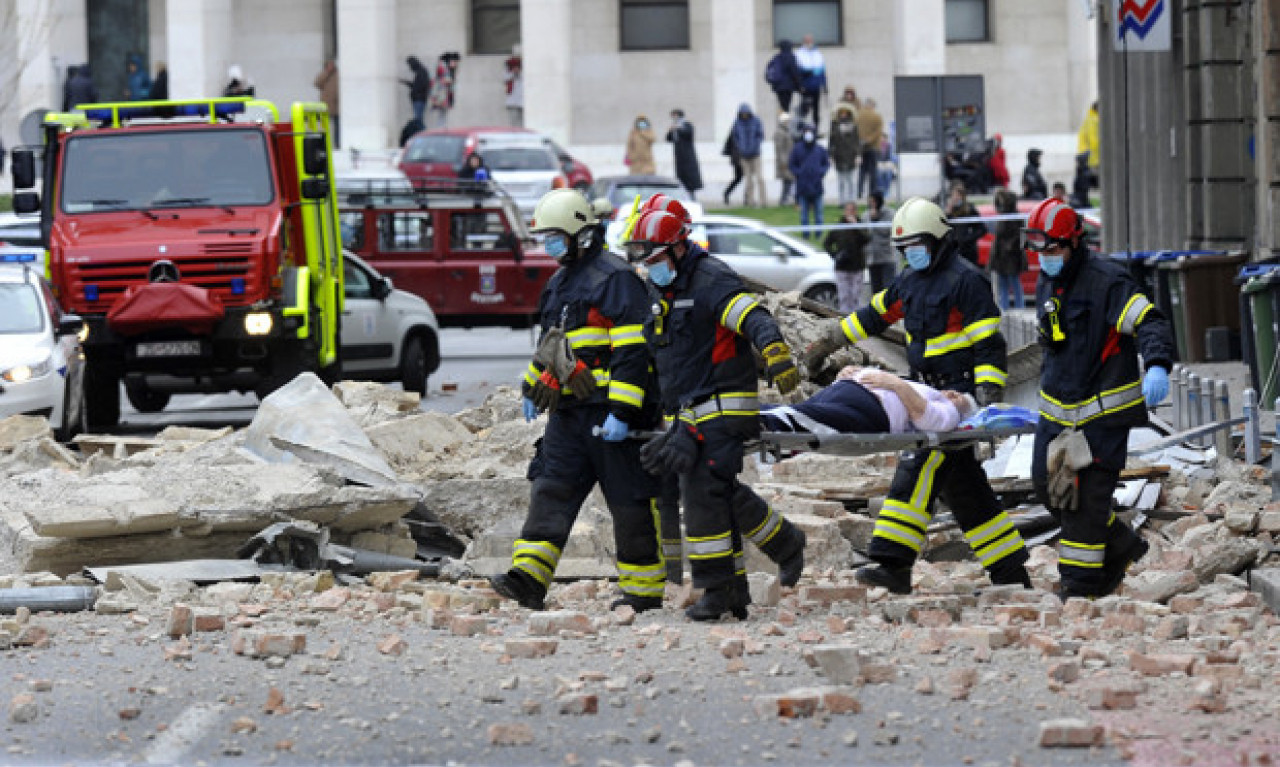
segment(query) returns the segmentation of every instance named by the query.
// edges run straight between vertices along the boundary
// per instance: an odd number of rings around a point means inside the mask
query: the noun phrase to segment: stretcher
[[[924,449],[961,449],[979,442],[994,442],[1003,438],[1035,433],[1035,424],[1018,426],[958,430],[943,432],[871,433],[841,433],[825,435],[797,432],[762,432],[758,438],[747,443],[748,450],[756,450],[776,456],[800,452],[814,452],[826,455],[857,456]]]

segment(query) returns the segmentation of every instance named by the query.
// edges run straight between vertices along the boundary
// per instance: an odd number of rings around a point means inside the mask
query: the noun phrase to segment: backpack
[[[786,90],[789,84],[787,80],[785,68],[781,59],[781,54],[776,54],[768,63],[766,67],[764,76],[767,83],[775,90]]]

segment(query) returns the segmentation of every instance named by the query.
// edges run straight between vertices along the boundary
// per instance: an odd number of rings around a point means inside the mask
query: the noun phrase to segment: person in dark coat
[[[409,96],[413,111],[413,119],[417,120],[419,124],[424,124],[424,118],[427,101],[430,94],[431,86],[430,75],[419,59],[415,56],[408,56],[405,61],[413,73],[413,80],[402,79],[399,81],[409,88]]]
[[[999,220],[995,226],[995,235],[987,266],[988,270],[995,276],[997,302],[1002,310],[1024,307],[1025,298],[1020,276],[1028,267],[1026,255],[1021,243],[1021,225],[1018,220]],[[1001,188],[996,191],[993,202],[998,213],[1007,214],[1016,212],[1017,196],[1010,190]]]
[[[862,296],[866,263],[864,248],[869,241],[865,229],[849,229],[834,229],[828,232],[823,241],[823,248],[832,256],[837,282],[839,310],[842,314],[849,314],[857,309]],[[851,201],[845,204],[841,223],[854,224],[859,222],[857,201]]]
[[[666,135],[666,140],[673,144],[674,163],[676,176],[692,197],[703,187],[699,164],[694,143],[695,128],[685,117],[685,113],[680,108],[671,111],[672,124]]]
[[[854,200],[856,196],[855,174],[861,153],[861,145],[855,120],[855,107],[853,103],[841,101],[834,110],[828,140],[829,153],[837,173],[839,201],[842,205]]]
[[[255,95],[256,88],[253,84],[244,74],[242,69],[237,65],[231,65],[228,69],[228,82],[223,91],[223,96],[228,97],[251,97]]]
[[[985,226],[979,222],[956,223],[956,219],[977,218],[979,214],[976,208],[967,198],[967,185],[960,181],[952,181],[950,188],[945,213],[948,220],[952,222],[952,229],[958,255],[976,265],[978,258],[977,242],[986,232]]]
[[[92,79],[90,66],[86,63],[76,67],[69,67],[68,72],[68,77],[64,90],[64,111],[69,111],[80,104],[95,103],[99,102],[99,95]]]
[[[1043,151],[1032,147],[1027,154],[1027,163],[1022,174],[1022,198],[1030,200],[1042,200],[1049,196],[1047,184],[1040,170],[1040,159]]]
[[[823,225],[823,179],[830,168],[830,160],[826,149],[816,141],[816,131],[811,125],[805,124],[801,132],[801,140],[793,147],[789,160],[789,167],[796,179],[796,198],[800,205],[801,224],[805,227],[804,236],[807,239],[818,237],[818,231],[808,229],[811,213],[817,226]]]
[[[736,145],[733,130],[727,136],[722,149],[722,155],[729,158],[734,174],[732,181],[726,187],[724,193],[724,202],[726,206],[730,204],[730,195],[742,180],[743,176],[743,166],[740,154]]]
[[[157,70],[155,78],[151,81],[151,85],[147,97],[150,100],[168,100],[168,79],[167,64],[162,61],[157,63]]]
[[[792,99],[795,93],[801,89],[802,74],[796,59],[791,41],[782,39],[779,43],[779,52],[772,57],[766,67],[765,78],[778,99],[781,111],[789,112]]]
[[[147,99],[151,86],[151,80],[149,76],[142,56],[138,53],[131,53],[127,55],[126,66],[127,73],[125,99],[134,101]]]

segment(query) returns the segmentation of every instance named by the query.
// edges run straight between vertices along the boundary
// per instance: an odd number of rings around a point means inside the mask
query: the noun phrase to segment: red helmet
[[[1037,205],[1030,214],[1026,225],[1022,231],[1025,247],[1034,251],[1041,251],[1054,242],[1069,247],[1075,243],[1071,242],[1083,229],[1080,217],[1070,206],[1054,198],[1048,198]]]
[[[668,247],[684,240],[687,235],[687,228],[681,220],[671,213],[664,210],[652,210],[641,214],[624,245],[629,261],[634,262],[646,261],[654,255]]]
[[[692,224],[692,219],[686,208],[677,200],[664,194],[659,193],[653,195],[642,203],[639,210],[641,214],[656,210],[663,211],[673,214],[687,226]]]

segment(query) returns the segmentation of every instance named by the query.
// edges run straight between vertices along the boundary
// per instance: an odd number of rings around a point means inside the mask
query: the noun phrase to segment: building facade
[[[697,128],[703,173],[714,182],[730,172],[719,151],[740,103],[751,103],[771,134],[778,106],[762,75],[778,39],[814,34],[826,59],[829,94],[822,122],[846,85],[875,100],[887,121],[893,120],[895,75],[979,74],[984,78],[986,131],[1003,134],[1015,185],[1027,148],[1041,147],[1049,180],[1070,180],[1076,130],[1098,90],[1094,3],[1039,0],[512,0],[127,0],[0,0],[4,28],[15,31],[0,49],[0,70],[8,80],[0,92],[0,133],[9,147],[19,143],[19,125],[31,111],[60,108],[66,67],[89,61],[104,100],[122,96],[125,56],[138,52],[153,66],[166,61],[172,99],[220,94],[232,65],[240,67],[261,96],[280,102],[318,98],[312,81],[329,55],[339,62],[343,146],[374,154],[391,150],[410,115],[405,57],[416,54],[433,72],[438,55],[450,50],[462,54],[450,126],[506,124],[504,66],[514,43],[521,44],[525,78],[525,124],[563,141],[599,174],[623,172],[623,143],[636,115],[647,114],[662,134],[671,108],[681,107]],[[903,157],[903,192],[933,191],[937,176],[936,156]],[[671,173],[671,152],[657,148],[658,172]]]

